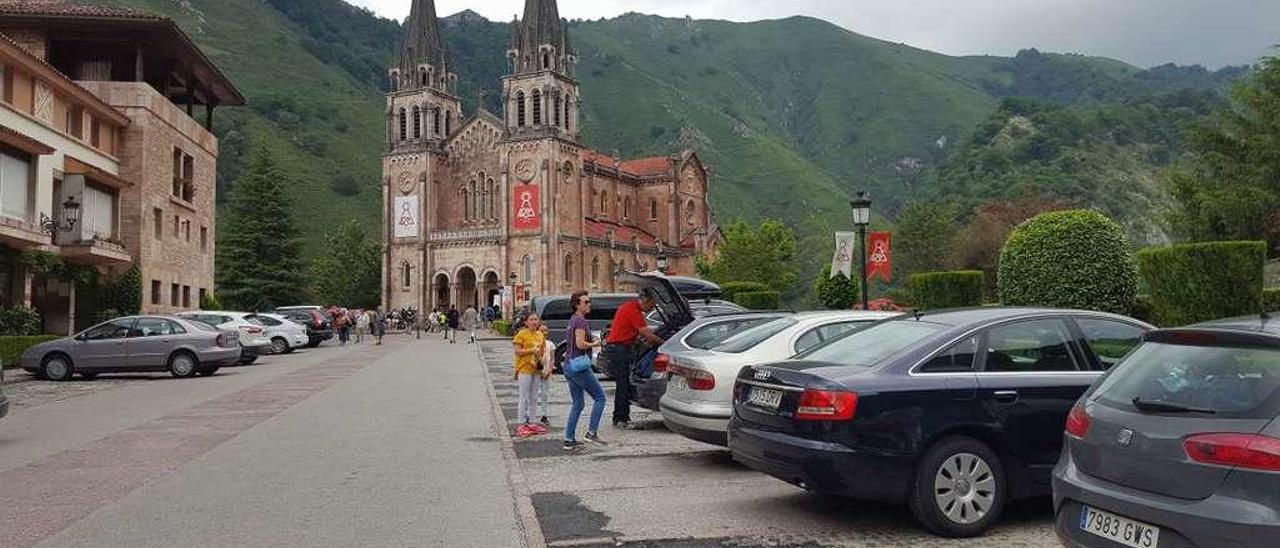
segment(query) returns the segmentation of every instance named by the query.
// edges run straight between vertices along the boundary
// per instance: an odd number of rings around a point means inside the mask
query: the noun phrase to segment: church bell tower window
[[[413,135],[415,139],[421,139],[421,112],[419,107],[415,106],[413,109]]]
[[[407,139],[407,117],[406,110],[402,107],[399,111],[399,140],[403,141]]]
[[[526,124],[526,97],[524,91],[519,91],[516,96],[517,106],[517,125],[523,128]]]
[[[537,126],[542,124],[542,95],[541,90],[534,90],[532,95],[533,105],[533,125]]]

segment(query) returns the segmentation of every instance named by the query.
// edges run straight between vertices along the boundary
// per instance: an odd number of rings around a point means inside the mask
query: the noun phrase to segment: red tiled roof
[[[0,4],[0,14],[81,17],[131,18],[136,19],[163,19],[159,16],[142,10],[132,8],[92,5],[71,4],[61,0],[3,0]]]
[[[651,157],[628,160],[622,162],[621,170],[644,177],[645,176],[665,175],[671,172],[673,165],[671,159],[665,156],[656,156]]]

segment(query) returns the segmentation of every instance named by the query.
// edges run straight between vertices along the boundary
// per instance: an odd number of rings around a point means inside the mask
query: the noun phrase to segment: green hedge
[[[0,336],[0,361],[6,369],[19,368],[21,355],[29,348],[37,344],[61,338],[60,336],[52,335],[36,335],[34,336]]]
[[[984,286],[984,273],[980,271],[951,271],[914,274],[908,277],[908,281],[912,302],[917,307],[923,309],[942,309],[980,306],[983,300]]]
[[[729,301],[737,302],[736,298],[740,293],[761,292],[766,292],[772,289],[766,284],[755,282],[732,281],[721,284],[722,298]]]
[[[753,292],[741,292],[736,294],[734,302],[750,310],[776,310],[780,308],[780,293],[776,291],[755,291]]]
[[[1264,290],[1263,295],[1263,310],[1267,312],[1280,312],[1280,288],[1269,288]]]
[[[510,321],[506,320],[496,320],[492,322],[492,328],[497,334],[505,336],[513,336],[512,327]]]
[[[1143,281],[1151,297],[1154,315],[1158,324],[1166,326],[1178,326],[1227,317],[1260,313],[1263,288],[1263,267],[1266,257],[1266,243],[1260,242],[1212,242],[1143,249],[1138,254],[1138,262]]]
[[[1130,313],[1137,295],[1138,277],[1126,232],[1116,223],[1100,213],[1089,210],[1072,210],[1041,214],[1021,224],[1012,231],[1001,253],[998,277],[999,296],[1004,304],[1012,306],[1036,306],[1095,310],[1126,314]]]

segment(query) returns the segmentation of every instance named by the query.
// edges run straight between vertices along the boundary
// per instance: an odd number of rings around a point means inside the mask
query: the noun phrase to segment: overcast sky
[[[1211,68],[1254,62],[1280,42],[1280,0],[768,0],[559,0],[560,16],[571,19],[609,17],[630,11],[676,17],[712,18],[746,21],[804,15],[822,18],[862,34],[954,55],[971,54],[1011,55],[1021,48],[1034,47],[1047,51],[1071,52],[1112,57],[1145,67],[1166,63],[1201,64]],[[436,0],[441,17],[469,8],[492,20],[507,21],[521,11],[525,0]],[[346,0],[369,8],[383,16],[402,20],[408,13],[412,0]]]

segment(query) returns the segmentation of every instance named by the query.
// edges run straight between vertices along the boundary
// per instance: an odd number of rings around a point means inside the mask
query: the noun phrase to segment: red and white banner
[[[516,230],[535,230],[540,228],[540,194],[538,185],[529,184],[515,186],[512,196],[513,215],[512,220],[512,227]]]
[[[867,251],[867,278],[870,279],[878,275],[884,281],[889,281],[892,275],[891,242],[892,232],[873,232],[868,234]]]

